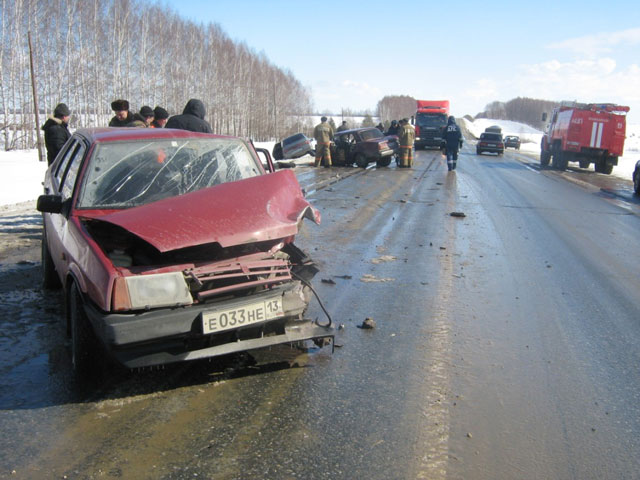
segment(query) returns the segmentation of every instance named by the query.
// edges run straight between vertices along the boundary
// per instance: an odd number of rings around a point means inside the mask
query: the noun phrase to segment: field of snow
[[[22,151],[0,151],[0,205],[9,205],[29,201],[34,201],[42,192],[42,183],[47,166],[46,162],[38,162],[37,149]],[[539,153],[539,148],[542,132],[523,124],[504,120],[478,119],[473,122],[462,120],[473,135],[478,136],[487,127],[491,125],[500,125],[504,135],[519,135],[522,141],[521,151],[526,152]],[[636,161],[640,159],[640,125],[628,125],[624,156],[619,158],[619,164],[613,169],[613,175],[630,180]],[[259,142],[255,145],[272,150],[274,142]]]

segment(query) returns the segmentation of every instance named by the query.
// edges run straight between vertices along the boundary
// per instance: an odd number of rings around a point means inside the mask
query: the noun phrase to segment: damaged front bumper
[[[293,281],[250,296],[183,307],[166,308],[138,313],[122,314],[106,314],[90,304],[85,304],[85,310],[95,332],[115,360],[129,368],[138,368],[206,358],[276,345],[328,338],[334,339],[334,328],[319,325],[309,320],[300,320],[308,304],[308,292],[301,282]],[[249,302],[253,305],[262,301],[268,301],[275,298],[280,299],[282,311],[278,318],[266,320],[253,319],[250,324],[210,334],[204,332],[204,320],[215,312],[228,311],[239,311]]]

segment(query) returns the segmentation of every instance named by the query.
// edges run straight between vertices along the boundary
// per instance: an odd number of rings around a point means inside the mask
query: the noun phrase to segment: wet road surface
[[[251,354],[142,372],[115,371],[86,385],[77,384],[71,373],[58,292],[43,292],[39,285],[39,218],[33,211],[7,212],[2,218],[0,253],[1,334],[0,339],[0,478],[285,478],[422,478],[435,479],[640,478],[640,264],[637,253],[640,204],[627,183],[589,172],[540,170],[534,161],[514,152],[501,157],[471,154],[471,147],[462,154],[457,172],[449,174],[438,151],[419,151],[413,169],[298,169],[298,178],[324,219],[320,227],[307,222],[296,242],[320,264],[315,287],[338,328],[335,353],[330,348],[302,350],[280,347]],[[324,320],[319,304],[313,301],[307,316]],[[375,318],[375,330],[357,328],[366,317]]]

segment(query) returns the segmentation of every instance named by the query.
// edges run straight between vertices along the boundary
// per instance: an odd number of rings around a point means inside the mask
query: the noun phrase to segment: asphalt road
[[[640,479],[640,263],[638,251],[640,201],[631,194],[631,183],[589,172],[540,170],[535,161],[510,150],[504,157],[476,155],[466,146],[456,172],[448,173],[439,151],[417,151],[414,169],[297,168],[298,178],[324,219],[319,227],[308,221],[295,242],[318,262],[321,270],[313,282],[337,329],[336,348],[299,350],[282,347],[213,362],[199,362],[148,372],[114,372],[90,385],[74,382],[60,319],[61,307],[57,293],[43,293],[39,287],[39,223],[32,211],[5,214],[0,225],[0,242],[10,239],[11,248],[0,248],[0,433],[0,478],[415,479]],[[314,301],[307,314],[324,321],[322,310]],[[377,322],[374,330],[358,328],[368,316]]]

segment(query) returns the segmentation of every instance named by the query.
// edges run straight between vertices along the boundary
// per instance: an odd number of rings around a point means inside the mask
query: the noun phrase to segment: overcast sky
[[[583,102],[609,102],[630,105],[630,121],[640,124],[640,8],[637,1],[541,1],[537,3],[510,1],[473,2],[469,1],[387,0],[350,1],[236,0],[156,0],[185,17],[200,23],[217,23],[234,40],[245,43],[256,52],[263,52],[275,65],[291,71],[311,92],[316,112],[340,113],[341,108],[374,111],[378,101],[385,95],[409,95],[419,99],[450,99],[452,112],[457,116],[479,113],[492,100],[506,101],[519,96],[555,100],[577,100]]]

